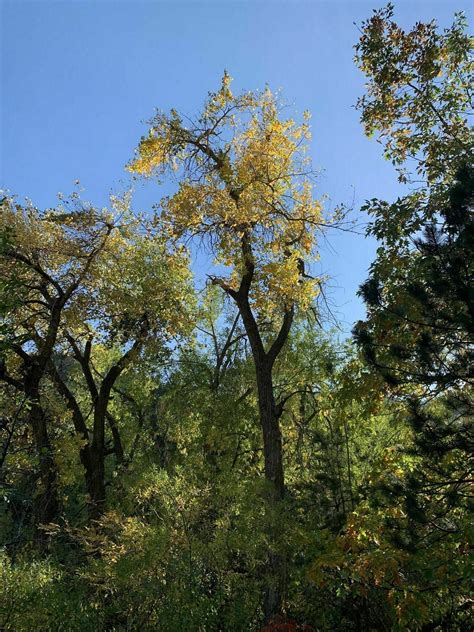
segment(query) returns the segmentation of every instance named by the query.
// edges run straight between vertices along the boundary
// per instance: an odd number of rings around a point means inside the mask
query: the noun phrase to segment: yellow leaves
[[[84,322],[98,321],[103,332],[109,332],[117,328],[129,330],[129,335],[134,335],[135,323],[140,322],[146,314],[151,333],[166,338],[170,336],[179,335],[190,328],[189,312],[193,304],[188,256],[184,248],[180,247],[171,250],[167,242],[166,235],[152,234],[149,226],[147,233],[142,234],[142,222],[132,218],[111,234],[106,247],[96,262],[89,287],[94,296],[94,303],[85,302],[82,318]]]
[[[256,303],[259,310],[273,311],[269,307],[277,308],[278,304],[287,308],[294,304],[305,310],[315,298],[317,290],[315,280],[301,278],[301,260],[296,252],[282,261],[273,261],[263,264],[260,272],[261,290],[256,292]]]
[[[167,157],[166,149],[168,148],[164,138],[153,135],[154,130],[150,130],[150,137],[141,141],[138,152],[138,157],[129,164],[128,169],[132,172],[144,175],[149,175],[157,168],[166,163]]]
[[[181,246],[172,247],[167,233],[155,233],[152,224],[133,214],[130,209],[130,193],[123,196],[111,198],[111,208],[99,210],[88,207],[77,199],[66,200],[56,209],[43,213],[32,207],[22,208],[11,203],[3,206],[0,215],[0,227],[9,226],[12,232],[12,254],[0,258],[0,271],[3,276],[18,279],[22,284],[23,298],[17,308],[18,336],[29,335],[33,327],[40,335],[48,329],[49,310],[38,307],[45,304],[45,291],[50,296],[71,291],[61,314],[60,337],[66,328],[79,337],[93,335],[99,340],[119,337],[119,343],[132,340],[141,332],[140,325],[146,317],[148,338],[163,342],[174,336],[181,336],[192,328],[193,293],[187,251]]]
[[[310,235],[306,234],[302,236],[300,243],[303,250],[308,253],[310,252],[313,245],[313,241]]]
[[[271,116],[261,105],[260,111],[254,112],[248,124],[235,139],[236,156],[235,167],[240,183],[259,183],[271,187],[274,193],[280,193],[277,187],[283,184],[285,190],[291,187],[292,175],[292,167],[301,166],[301,155],[304,149],[303,140],[308,138],[309,130],[306,124],[298,126],[293,119],[281,120],[278,116],[277,104],[274,99]]]
[[[255,267],[251,301],[260,312],[275,314],[295,303],[305,310],[317,294],[317,283],[303,274],[302,259],[308,265],[315,256],[315,231],[321,224],[322,206],[314,199],[308,159],[305,154],[310,136],[309,113],[305,111],[302,121],[283,117],[279,97],[267,87],[264,91],[234,95],[230,88],[232,78],[225,72],[219,91],[210,94],[200,117],[185,128],[178,114],[173,110],[168,117],[159,113],[153,121],[149,137],[140,142],[137,157],[130,167],[134,172],[149,175],[173,165],[182,170],[179,190],[172,196],[162,201],[162,224],[167,232],[177,238],[193,235],[206,238],[212,247],[216,261],[230,267],[229,275],[222,279],[222,285],[238,288],[247,264],[242,255],[242,241],[244,234],[252,250]]]
[[[230,86],[232,82],[232,78],[225,70],[221,82],[221,88],[217,94],[223,106],[224,105],[229,102],[233,99],[233,95],[231,91]]]
[[[206,232],[206,223],[212,227],[219,224],[224,225],[236,220],[235,216],[230,211],[235,204],[226,190],[215,186],[211,182],[198,185],[184,182],[180,186],[179,191],[170,199],[166,201],[164,205],[163,220],[172,228],[175,235],[180,236],[186,232]]]
[[[234,101],[234,97],[230,88],[232,82],[232,78],[225,70],[221,82],[221,88],[215,93],[210,93],[208,102],[205,109],[205,116],[211,117]]]

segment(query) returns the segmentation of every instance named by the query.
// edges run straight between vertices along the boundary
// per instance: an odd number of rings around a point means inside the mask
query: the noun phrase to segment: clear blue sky
[[[235,78],[234,89],[282,88],[285,99],[301,111],[308,109],[313,113],[313,157],[315,166],[322,170],[318,193],[329,195],[331,206],[343,202],[359,207],[366,198],[379,197],[391,200],[400,192],[392,166],[383,160],[380,145],[364,137],[353,103],[363,91],[363,77],[354,65],[352,47],[359,36],[355,25],[384,3],[375,1],[232,1],[196,2],[46,1],[2,0],[1,5],[1,93],[0,186],[20,196],[29,196],[38,207],[54,206],[58,192],[71,193],[77,178],[85,189],[85,198],[98,205],[106,205],[109,193],[125,190],[129,179],[124,169],[155,107],[197,113],[208,90],[217,88],[224,68]],[[364,311],[355,294],[375,253],[375,243],[358,236],[333,233],[322,247],[322,269],[331,276],[332,298],[346,330]],[[442,28],[450,23],[455,10],[470,10],[468,1],[395,1],[396,19],[408,28],[419,20],[437,19]],[[134,201],[137,210],[145,210],[162,195],[156,184],[138,185]],[[203,258],[195,258],[196,275],[203,275]]]

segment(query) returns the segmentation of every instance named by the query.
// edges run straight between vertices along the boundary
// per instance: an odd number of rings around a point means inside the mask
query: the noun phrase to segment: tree
[[[456,550],[463,551],[469,539],[470,487],[472,483],[472,464],[474,404],[472,397],[473,380],[474,306],[472,291],[474,234],[473,212],[474,173],[472,168],[465,167],[459,171],[458,179],[449,192],[449,204],[437,210],[438,224],[428,223],[423,235],[414,239],[415,250],[408,255],[399,266],[387,274],[385,267],[378,262],[371,269],[372,276],[360,289],[368,310],[367,320],[357,324],[354,330],[355,337],[369,364],[382,375],[393,398],[401,404],[413,434],[413,440],[406,443],[403,449],[406,455],[396,476],[382,484],[391,504],[402,502],[406,513],[393,522],[389,531],[400,550],[408,550],[412,557],[407,569],[410,579],[418,575],[426,591],[456,593],[454,612],[461,605],[468,589],[465,583],[466,559],[461,553],[444,578],[436,577],[430,570],[447,562]],[[446,615],[446,604],[440,615]]]
[[[404,166],[413,156],[418,158],[417,172],[427,181],[424,189],[399,199],[394,204],[372,199],[364,208],[374,217],[367,231],[382,242],[368,280],[359,291],[368,306],[368,320],[356,324],[355,334],[370,363],[378,368],[389,383],[425,387],[424,396],[464,387],[470,379],[472,325],[474,313],[472,301],[472,210],[474,133],[467,119],[472,112],[470,44],[463,15],[458,13],[452,27],[439,34],[434,21],[427,24],[419,23],[407,34],[392,20],[393,6],[389,4],[363,23],[360,41],[356,46],[356,60],[369,79],[367,94],[358,101],[367,134],[377,130],[386,147],[386,154],[397,166]]]
[[[365,207],[374,218],[367,231],[382,242],[370,271],[370,277],[359,289],[368,309],[367,321],[356,324],[354,333],[369,362],[380,371],[391,386],[408,385],[404,392],[412,394],[415,408],[432,396],[457,393],[465,401],[464,391],[471,385],[472,341],[474,309],[472,293],[473,264],[472,259],[473,231],[472,219],[474,134],[467,121],[472,103],[469,78],[471,71],[469,38],[465,32],[465,20],[459,13],[453,26],[442,34],[436,32],[436,23],[418,24],[408,35],[392,20],[393,8],[390,4],[364,23],[361,39],[356,47],[356,58],[369,79],[368,94],[358,101],[366,131],[380,130],[388,156],[400,167],[416,154],[419,158],[417,172],[427,180],[427,187],[418,194],[412,194],[391,203],[372,199]]]
[[[394,507],[391,522],[385,525],[406,580],[426,598],[412,599],[413,612],[426,621],[427,596],[431,594],[441,622],[464,612],[467,594],[465,549],[468,539],[469,487],[472,483],[472,360],[474,303],[472,293],[473,265],[473,134],[468,119],[472,107],[470,46],[463,17],[458,15],[453,27],[438,35],[435,23],[419,24],[407,35],[391,19],[394,8],[390,5],[365,22],[356,57],[369,78],[368,94],[359,101],[366,131],[379,130],[388,157],[400,168],[415,157],[424,187],[392,203],[372,199],[365,207],[374,218],[367,231],[382,242],[367,280],[359,289],[367,308],[367,320],[356,323],[354,336],[367,361],[384,379],[389,395],[402,406],[401,426],[408,419],[413,437],[392,461],[392,473],[381,485],[388,497],[380,503]],[[456,561],[442,577],[434,572],[454,556],[453,551],[459,551]],[[368,528],[360,519],[352,524],[352,531]]]
[[[466,31],[466,19],[462,13],[457,13],[453,25],[442,33],[437,32],[437,22],[417,23],[410,32],[406,32],[393,20],[394,6],[389,2],[385,8],[374,11],[371,18],[362,23],[360,40],[355,47],[355,61],[367,78],[367,91],[356,104],[361,111],[361,119],[368,137],[377,132],[381,143],[385,145],[385,155],[399,170],[401,182],[407,182],[412,176],[411,163],[415,162],[417,175],[431,186],[451,182],[460,163],[469,162],[473,154],[473,138],[469,120],[473,105],[472,96],[473,73],[471,53],[471,39]]]
[[[4,340],[3,382],[25,393],[28,399],[30,423],[33,431],[49,498],[55,498],[57,473],[47,418],[47,404],[42,404],[42,390],[48,378],[53,381],[68,407],[75,432],[80,440],[80,458],[84,469],[91,517],[96,518],[103,512],[105,501],[106,421],[112,433],[114,453],[118,462],[124,461],[123,447],[118,427],[109,409],[112,390],[120,376],[137,358],[148,342],[150,352],[158,352],[173,338],[189,330],[192,300],[186,254],[183,249],[168,251],[166,238],[143,231],[144,223],[129,211],[127,199],[113,199],[113,211],[100,211],[83,205],[77,197],[59,208],[43,214],[33,208],[23,209],[10,203],[1,219],[12,227],[14,246],[3,251],[2,263],[6,278],[14,274],[20,281],[20,291],[16,309],[8,311],[6,322],[14,324],[12,335]],[[96,347],[113,347],[102,375],[95,373]],[[70,355],[80,366],[84,382],[78,386],[67,376],[71,371]],[[48,510],[44,509],[38,519],[40,523],[52,522],[58,509],[50,499]],[[86,424],[92,406],[93,414],[92,428]],[[89,396],[84,397],[84,387]]]
[[[56,486],[57,474],[48,426],[47,414],[41,403],[41,383],[46,374],[58,339],[64,310],[90,273],[94,260],[104,248],[114,227],[106,218],[100,218],[90,212],[74,217],[71,225],[60,225],[52,219],[44,221],[39,212],[32,207],[24,209],[5,197],[2,202],[1,216],[2,230],[10,230],[10,243],[2,252],[0,261],[3,279],[12,279],[20,284],[19,299],[6,314],[7,338],[3,341],[0,371],[0,378],[4,383],[25,395],[28,403],[28,421],[33,435],[39,462],[39,474],[41,487],[37,496],[35,511],[37,525],[51,522],[56,518],[59,508]],[[5,356],[5,348],[10,352],[9,362]]]
[[[163,175],[171,169],[180,172],[179,190],[172,196],[162,201],[162,222],[177,239],[189,235],[206,239],[212,247],[218,263],[231,269],[227,275],[211,275],[211,282],[221,288],[236,304],[252,350],[257,387],[260,422],[263,436],[265,472],[269,493],[268,501],[270,528],[270,575],[266,589],[264,608],[267,620],[280,610],[283,589],[284,563],[275,550],[277,515],[285,492],[283,459],[279,421],[284,407],[284,400],[276,402],[273,381],[273,367],[286,341],[297,311],[308,308],[317,292],[317,282],[306,273],[305,265],[315,254],[315,230],[324,225],[320,204],[313,199],[308,161],[304,154],[309,133],[307,120],[300,124],[291,119],[281,119],[278,98],[267,88],[262,94],[250,93],[234,96],[230,88],[231,78],[225,73],[220,91],[210,94],[201,116],[197,120],[184,122],[175,110],[168,115],[159,112],[152,121],[148,136],[140,141],[137,158],[129,166],[133,172],[147,176]]]

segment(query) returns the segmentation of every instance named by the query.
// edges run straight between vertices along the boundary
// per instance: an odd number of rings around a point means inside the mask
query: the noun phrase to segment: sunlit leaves
[[[24,315],[24,334],[31,333],[34,327],[39,335],[48,327],[49,296],[74,288],[62,314],[62,327],[83,335],[91,335],[105,341],[119,333],[134,337],[143,319],[147,318],[149,330],[165,340],[190,330],[189,314],[193,304],[187,253],[183,247],[172,249],[165,235],[157,233],[145,220],[131,213],[129,196],[111,199],[111,209],[99,210],[83,205],[78,198],[72,200],[73,207],[64,206],[42,213],[33,207],[22,208],[9,201],[5,201],[0,221],[2,226],[8,226],[12,235],[12,245],[0,260],[5,279],[13,279],[28,291],[13,313]],[[17,330],[17,336],[21,336],[23,331]]]
[[[473,143],[472,127],[469,118],[472,114],[472,89],[473,79],[472,42],[466,31],[466,20],[462,13],[456,14],[453,25],[439,34],[435,20],[428,23],[418,22],[411,31],[405,31],[393,20],[394,8],[391,3],[384,8],[374,11],[373,16],[362,24],[362,35],[356,47],[355,61],[367,77],[367,91],[358,103],[366,133],[370,136],[377,131],[381,143],[385,146],[385,156],[398,167],[401,181],[412,178],[412,170],[432,185],[453,177],[453,165],[464,159],[472,159]]]
[[[316,281],[302,273],[302,260],[310,262],[316,255],[316,229],[323,224],[321,204],[313,198],[311,169],[306,152],[310,134],[307,114],[300,123],[283,117],[281,100],[267,88],[261,93],[245,93],[235,97],[230,88],[230,77],[225,74],[219,91],[210,95],[198,120],[184,121],[174,110],[168,115],[158,113],[152,121],[149,135],[140,142],[136,159],[130,165],[130,170],[143,175],[162,175],[169,170],[179,172],[179,189],[173,196],[162,200],[162,221],[178,239],[189,235],[203,237],[212,246],[217,262],[230,268],[229,275],[221,280],[236,291],[248,264],[242,254],[242,239],[248,240],[251,248],[256,282],[252,296],[254,307],[262,314],[271,315],[295,303],[306,308],[316,295]]]

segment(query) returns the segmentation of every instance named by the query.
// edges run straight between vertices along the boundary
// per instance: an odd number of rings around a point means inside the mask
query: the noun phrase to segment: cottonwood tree
[[[109,409],[111,393],[120,375],[138,358],[146,343],[156,343],[150,352],[162,349],[171,338],[189,330],[191,319],[183,301],[191,308],[192,302],[187,258],[183,249],[168,251],[166,238],[154,234],[128,209],[129,199],[114,199],[111,211],[93,209],[74,197],[71,203],[43,214],[33,208],[26,209],[9,204],[1,218],[11,227],[13,246],[3,249],[2,264],[6,276],[14,274],[20,283],[17,306],[8,312],[7,321],[15,327],[6,341],[1,380],[27,395],[30,423],[35,437],[43,485],[49,501],[38,517],[40,523],[52,522],[57,512],[57,473],[46,408],[42,403],[42,389],[46,379],[53,382],[70,410],[72,423],[79,442],[91,517],[98,518],[105,507],[105,488],[106,430],[107,422],[112,435],[113,451],[119,463],[124,457],[120,432]],[[110,347],[109,360],[100,374],[94,366],[96,347]],[[83,377],[81,385],[70,379],[71,359],[78,363]],[[93,420],[90,428],[87,420],[91,414]]]
[[[307,116],[301,124],[283,116],[278,97],[268,89],[261,93],[232,94],[230,77],[225,73],[220,90],[210,94],[201,115],[194,120],[185,119],[172,109],[169,115],[160,112],[152,119],[148,135],[140,140],[137,156],[129,166],[132,172],[146,176],[161,176],[172,170],[180,175],[177,193],[161,201],[163,223],[176,238],[188,236],[204,239],[212,248],[218,263],[225,267],[227,273],[209,275],[211,282],[221,288],[236,304],[251,347],[255,369],[260,421],[263,437],[265,473],[268,489],[270,559],[264,603],[265,617],[269,618],[280,610],[283,590],[284,562],[276,551],[277,527],[280,506],[285,494],[284,471],[280,423],[285,401],[276,401],[273,380],[273,367],[286,341],[297,311],[308,309],[317,293],[317,281],[306,274],[305,266],[315,255],[317,229],[324,224],[320,203],[314,199],[310,167],[306,153],[309,130]]]
[[[2,232],[9,234],[8,242],[2,250],[0,260],[2,277],[7,280],[11,279],[17,286],[17,298],[4,315],[4,329],[7,333],[2,342],[0,377],[3,383],[24,394],[28,401],[27,418],[33,437],[39,464],[39,487],[35,503],[35,519],[37,524],[49,523],[56,518],[59,508],[57,492],[57,469],[54,459],[47,414],[41,403],[41,383],[44,379],[58,339],[64,310],[90,273],[94,261],[107,243],[114,225],[105,218],[99,218],[91,213],[84,213],[69,225],[47,220],[32,206],[23,208],[10,199],[3,198],[0,219]]]
[[[120,377],[145,351],[159,358],[166,348],[166,344],[190,331],[192,320],[193,293],[189,285],[189,272],[187,259],[184,250],[168,251],[166,240],[156,234],[141,235],[139,223],[129,217],[128,221],[122,216],[120,230],[111,249],[103,252],[88,290],[91,300],[78,306],[72,306],[65,324],[63,353],[71,354],[80,367],[88,394],[82,406],[57,367],[52,367],[53,377],[72,412],[78,430],[84,434],[90,404],[94,410],[90,441],[85,445],[87,486],[90,498],[89,514],[96,519],[104,511],[106,497],[105,458],[112,451],[118,464],[123,464],[125,457],[119,426],[110,410],[109,401]],[[108,360],[99,368],[95,354],[95,347],[99,353],[103,347],[111,347]],[[108,425],[112,436],[112,449],[106,450],[106,429]]]

